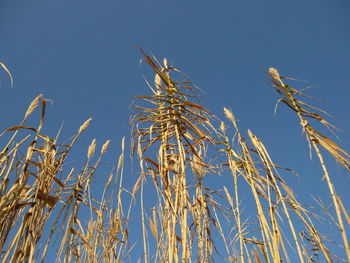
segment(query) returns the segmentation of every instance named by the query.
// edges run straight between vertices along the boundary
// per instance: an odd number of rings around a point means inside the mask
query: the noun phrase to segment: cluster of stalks
[[[0,236],[1,262],[119,262],[127,255],[127,241],[126,220],[123,220],[123,209],[121,201],[122,187],[115,184],[122,181],[123,153],[120,157],[116,174],[111,173],[106,184],[102,198],[98,202],[90,193],[90,183],[102,156],[106,151],[110,142],[106,141],[102,147],[97,161],[92,162],[96,146],[95,138],[89,147],[85,164],[81,170],[77,172],[74,168],[68,169],[64,164],[67,156],[73,145],[88,126],[91,119],[85,122],[67,145],[61,145],[57,143],[59,132],[55,138],[51,138],[41,132],[43,125],[47,100],[40,94],[30,105],[20,125],[6,129],[0,136],[2,145],[4,137],[8,138],[0,154]],[[27,119],[40,104],[41,106],[41,119],[37,128],[24,126]],[[90,212],[90,216],[83,215],[78,211],[86,209]],[[81,223],[82,217],[88,224]],[[124,141],[121,149],[124,150]],[[114,205],[116,199],[118,204]]]
[[[314,149],[319,159],[324,177],[328,185],[336,217],[336,235],[341,236],[346,259],[342,259],[333,253],[329,246],[330,242],[318,229],[319,216],[298,201],[293,191],[284,179],[281,172],[294,173],[289,169],[280,167],[273,162],[262,141],[249,130],[246,139],[242,136],[232,112],[224,107],[227,123],[221,121],[200,104],[196,94],[201,90],[187,80],[175,81],[173,75],[183,78],[183,74],[165,60],[161,63],[141,50],[144,60],[155,72],[154,84],[147,82],[151,95],[137,96],[131,121],[131,160],[139,158],[139,176],[127,178],[136,182],[131,192],[123,189],[124,139],[116,170],[107,178],[104,192],[99,199],[92,194],[91,183],[102,156],[106,152],[109,140],[102,146],[99,157],[93,162],[96,144],[94,139],[89,147],[85,166],[77,173],[74,168],[67,169],[65,160],[74,143],[89,124],[90,119],[83,124],[67,146],[58,144],[58,134],[54,139],[41,133],[47,101],[40,95],[31,103],[21,124],[7,129],[1,134],[0,138],[8,138],[0,154],[0,241],[2,262],[52,262],[46,258],[56,256],[56,262],[131,262],[136,258],[145,262],[311,262],[327,262],[350,261],[350,253],[346,231],[350,224],[349,218],[340,198],[336,193],[319,148],[321,145],[350,173],[350,156],[332,141],[313,128],[307,120],[316,120],[333,132],[334,127],[314,111],[326,113],[303,102],[300,98],[306,95],[284,83],[276,70],[271,67],[268,73],[273,87],[281,96],[280,100],[296,112],[308,142],[310,150]],[[130,225],[134,229],[132,217],[140,218],[140,250],[128,240]],[[25,126],[25,121],[41,103],[41,119],[37,128]],[[126,211],[124,193],[129,193],[129,199],[138,201],[140,210],[135,212],[131,202]],[[249,215],[244,209],[249,204]],[[234,131],[230,136],[228,126]]]

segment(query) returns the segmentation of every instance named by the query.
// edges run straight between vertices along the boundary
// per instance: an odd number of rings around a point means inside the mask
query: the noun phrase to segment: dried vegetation
[[[329,189],[334,211],[328,210],[330,218],[334,219],[334,231],[345,251],[343,259],[334,254],[329,247],[330,241],[319,231],[319,216],[298,201],[293,191],[282,176],[281,171],[293,172],[275,164],[261,140],[248,129],[247,140],[242,136],[232,112],[225,108],[226,123],[221,121],[200,104],[196,96],[200,90],[189,81],[175,81],[173,75],[183,79],[183,73],[168,65],[166,58],[161,63],[141,50],[144,60],[155,72],[154,84],[147,83],[151,91],[151,95],[137,96],[131,120],[131,159],[139,168],[129,180],[135,180],[134,188],[129,191],[123,188],[124,150],[124,138],[116,169],[106,180],[103,195],[99,200],[91,193],[92,179],[110,140],[102,146],[98,157],[93,158],[96,148],[96,140],[92,141],[89,147],[85,164],[79,171],[64,164],[67,156],[74,143],[89,125],[91,118],[81,126],[68,144],[58,144],[59,132],[54,139],[42,133],[47,100],[41,94],[31,103],[21,124],[7,129],[0,135],[2,148],[0,155],[0,261],[5,262],[53,262],[53,255],[56,262],[135,262],[135,258],[144,262],[323,262],[350,261],[350,253],[347,234],[350,220],[333,184],[319,146],[325,149],[341,165],[350,173],[350,156],[336,144],[311,126],[308,121],[316,120],[333,132],[334,127],[321,116],[325,112],[305,103],[300,99],[307,96],[283,82],[276,69],[270,68],[268,74],[273,87],[281,96],[280,100],[296,113],[311,151],[315,151],[320,163],[322,172]],[[26,120],[38,107],[42,109],[38,128],[25,126]],[[132,221],[136,216],[141,223],[139,241],[129,242],[129,229],[139,228]],[[249,215],[243,210],[247,203],[255,213]],[[229,125],[233,134],[227,134]],[[10,74],[5,65],[0,65]],[[233,183],[223,185],[223,181]]]

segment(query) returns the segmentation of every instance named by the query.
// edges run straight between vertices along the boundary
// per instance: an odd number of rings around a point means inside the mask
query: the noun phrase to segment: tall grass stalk
[[[305,103],[299,99],[294,98],[297,97],[305,96],[302,92],[287,85],[282,81],[277,70],[271,67],[269,70],[270,79],[273,84],[273,88],[283,97],[279,101],[283,102],[296,112],[299,118],[301,125],[311,148],[312,145],[320,161],[321,166],[324,173],[336,213],[338,222],[338,227],[341,233],[343,240],[348,262],[350,262],[350,252],[349,245],[341,213],[340,204],[337,199],[339,199],[336,193],[335,188],[332,182],[322,155],[318,146],[320,145],[332,155],[346,170],[350,172],[350,155],[342,149],[331,140],[316,130],[308,123],[307,118],[319,121],[323,125],[333,132],[332,127],[334,127],[316,112],[312,112],[309,110],[318,110],[318,109]],[[326,112],[319,110],[324,113]]]

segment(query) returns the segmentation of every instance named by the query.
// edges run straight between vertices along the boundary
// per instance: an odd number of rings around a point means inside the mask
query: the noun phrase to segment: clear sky
[[[328,197],[328,189],[325,182],[321,182],[321,170],[316,158],[310,162],[306,139],[302,135],[297,116],[284,105],[280,104],[276,117],[273,110],[278,97],[271,87],[264,71],[273,65],[281,74],[300,79],[307,82],[290,82],[294,88],[313,86],[307,93],[324,101],[316,104],[334,116],[330,121],[343,131],[338,132],[340,140],[335,142],[350,152],[350,112],[349,108],[350,86],[350,2],[345,0],[301,0],[287,1],[275,0],[185,1],[147,0],[130,1],[110,0],[10,1],[2,0],[0,4],[0,61],[7,65],[14,79],[13,89],[5,71],[0,70],[0,94],[1,130],[19,123],[31,101],[40,93],[54,102],[47,109],[45,132],[53,138],[63,122],[62,141],[67,140],[87,118],[92,117],[93,121],[85,135],[80,139],[72,158],[86,152],[90,141],[95,137],[100,146],[108,139],[113,140],[110,149],[104,160],[112,166],[120,151],[120,142],[123,136],[129,137],[129,107],[133,95],[143,95],[149,92],[142,75],[152,80],[153,76],[145,63],[139,64],[141,54],[136,47],[140,46],[147,52],[151,52],[159,59],[166,57],[169,63],[187,74],[191,80],[206,93],[200,97],[206,108],[223,119],[223,106],[231,108],[243,133],[249,128],[262,140],[276,163],[294,170],[300,175],[299,180],[293,178],[290,183],[296,187],[295,191],[302,201],[313,202],[310,196],[322,191]],[[350,207],[350,176],[330,158],[329,164],[337,191],[348,208]],[[127,185],[132,185],[137,177],[129,175],[126,179]]]

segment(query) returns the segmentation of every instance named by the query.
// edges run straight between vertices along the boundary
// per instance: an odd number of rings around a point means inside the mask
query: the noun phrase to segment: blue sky
[[[120,142],[123,136],[129,136],[129,104],[133,101],[132,96],[147,94],[148,90],[142,75],[152,80],[153,76],[145,63],[139,64],[141,54],[136,47],[140,46],[147,52],[151,52],[159,59],[166,57],[169,63],[187,74],[191,80],[206,93],[200,97],[206,108],[223,119],[223,106],[231,108],[243,133],[249,128],[262,140],[276,163],[294,170],[300,174],[300,179],[289,182],[297,187],[296,193],[304,201],[312,202],[310,195],[320,192],[327,197],[328,191],[325,182],[321,182],[321,171],[316,158],[311,163],[306,140],[302,135],[297,117],[284,105],[280,104],[276,117],[274,111],[277,94],[270,86],[264,70],[272,66],[278,69],[280,74],[307,81],[290,83],[296,88],[314,86],[307,93],[324,101],[316,104],[334,116],[330,121],[341,129],[337,143],[350,152],[350,116],[349,112],[350,82],[350,2],[345,0],[245,1],[175,1],[153,0],[127,1],[107,0],[39,1],[0,1],[0,61],[6,64],[14,79],[14,85],[12,89],[6,72],[0,70],[0,91],[1,131],[20,122],[30,102],[40,93],[54,102],[47,110],[45,132],[53,137],[63,122],[62,141],[67,140],[87,118],[92,117],[93,121],[85,135],[80,139],[72,155],[80,159],[81,151],[85,153],[92,138],[96,138],[100,147],[108,138],[113,141],[104,161],[112,165],[120,151]],[[337,190],[346,206],[350,208],[349,176],[330,158],[329,165]],[[127,176],[127,185],[132,185],[137,176]]]

